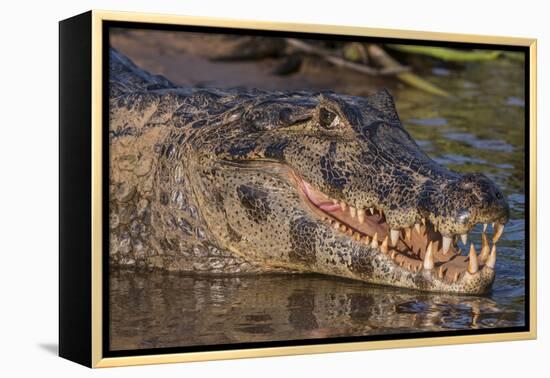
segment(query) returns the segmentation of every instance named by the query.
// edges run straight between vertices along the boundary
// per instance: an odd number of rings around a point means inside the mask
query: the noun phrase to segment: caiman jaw
[[[427,218],[416,224],[401,230],[392,230],[386,222],[383,211],[375,208],[358,209],[346,203],[332,199],[314,188],[302,179],[295,177],[298,186],[305,201],[317,216],[329,226],[358,243],[362,243],[388,256],[395,265],[414,273],[419,273],[430,270],[432,278],[440,281],[444,285],[453,284],[459,282],[468,275],[470,279],[488,269],[493,273],[496,261],[496,244],[504,230],[504,225],[499,223],[493,223],[492,247],[486,234],[487,224],[483,224],[482,247],[478,255],[473,242],[467,247],[468,253],[465,257],[458,245],[459,235],[462,242],[466,247],[468,234],[448,236],[442,236]]]

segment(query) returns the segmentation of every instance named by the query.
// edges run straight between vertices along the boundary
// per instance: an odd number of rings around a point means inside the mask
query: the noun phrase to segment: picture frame
[[[101,11],[93,10],[60,22],[59,44],[60,103],[60,195],[59,300],[59,356],[89,367],[105,367],[318,353],[486,342],[536,339],[536,94],[536,39],[425,32],[328,25],[279,23],[182,16]],[[524,260],[522,325],[464,330],[445,330],[337,337],[323,336],[294,340],[280,339],[256,341],[252,338],[244,342],[201,343],[163,347],[111,350],[111,320],[109,247],[110,139],[109,85],[110,73],[109,56],[110,32],[116,28],[154,31],[219,33],[303,39],[313,38],[340,41],[382,41],[394,44],[465,48],[481,51],[489,49],[516,52],[524,56],[524,97],[523,102],[525,119],[524,134],[524,201],[522,205]],[[342,60],[327,60],[330,64],[350,66]]]

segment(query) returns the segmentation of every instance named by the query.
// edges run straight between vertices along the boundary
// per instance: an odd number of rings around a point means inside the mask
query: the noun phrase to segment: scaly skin
[[[508,204],[494,183],[481,174],[461,175],[438,165],[422,152],[401,125],[391,97],[386,90],[365,98],[328,93],[198,89],[177,88],[165,79],[143,71],[112,49],[110,75],[110,255],[113,264],[155,267],[169,270],[220,273],[284,271],[293,272],[314,272],[362,280],[368,282],[423,290],[478,294],[489,290],[494,279],[494,253],[482,253],[475,268],[466,256],[460,256],[455,245],[445,254],[441,249],[441,238],[467,233],[476,223],[505,224],[508,219]],[[406,248],[406,233],[400,233],[398,245],[387,247],[389,229],[406,230],[426,222]],[[355,214],[370,208],[377,209],[377,215],[366,216],[366,223],[357,221]],[[323,196],[344,203],[341,212],[328,206]],[[434,242],[432,257],[426,257],[426,248],[429,240]],[[372,245],[374,231],[378,231],[378,242]],[[353,220],[345,214],[353,206]]]

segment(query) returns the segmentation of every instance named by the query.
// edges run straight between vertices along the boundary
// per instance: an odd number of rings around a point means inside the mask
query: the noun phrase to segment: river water
[[[111,272],[110,315],[110,350],[146,349],[168,347],[367,335],[396,334],[425,331],[466,330],[523,326],[525,321],[525,178],[524,161],[525,105],[523,61],[517,59],[503,58],[488,62],[451,65],[428,60],[415,70],[424,77],[452,94],[451,98],[440,98],[394,82],[387,84],[395,97],[402,122],[423,149],[438,162],[460,172],[483,172],[502,188],[511,206],[511,218],[499,243],[495,282],[491,293],[485,296],[463,296],[427,293],[369,285],[360,282],[317,275],[268,275],[215,277],[209,276],[135,272],[126,270],[115,270]],[[120,39],[117,47],[141,65],[152,64],[137,50],[132,51],[131,41],[125,46]],[[333,90],[363,95],[355,80],[334,83]],[[181,76],[173,77],[160,60],[148,69],[164,74],[175,81]],[[305,72],[301,85],[315,89],[319,86]],[[481,229],[477,228],[470,233],[472,241],[479,242]],[[215,63],[228,66],[236,73],[241,62]],[[186,58],[182,54],[166,58],[165,62]],[[223,82],[211,82],[212,86],[223,86]]]

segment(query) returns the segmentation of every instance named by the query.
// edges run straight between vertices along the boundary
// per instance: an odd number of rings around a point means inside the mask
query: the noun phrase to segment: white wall
[[[321,23],[481,34],[535,37],[539,39],[539,185],[539,341],[391,350],[248,360],[111,369],[94,372],[99,376],[154,376],[205,377],[246,376],[287,377],[301,375],[309,377],[359,376],[366,377],[395,376],[435,376],[458,377],[482,375],[496,377],[518,376],[531,372],[536,376],[549,373],[534,373],[549,366],[548,315],[544,313],[549,286],[546,234],[550,224],[542,209],[549,211],[548,175],[543,172],[550,156],[546,146],[549,142],[548,119],[549,91],[548,87],[550,23],[543,1],[415,1],[315,1],[308,3],[296,0],[255,1],[227,0],[176,1],[156,0],[93,1],[73,0],[65,4],[43,1],[2,1],[0,77],[0,173],[0,253],[2,257],[0,268],[0,374],[5,377],[18,376],[29,373],[76,377],[91,375],[91,371],[56,357],[52,351],[57,342],[57,92],[58,20],[93,8],[296,22]]]

